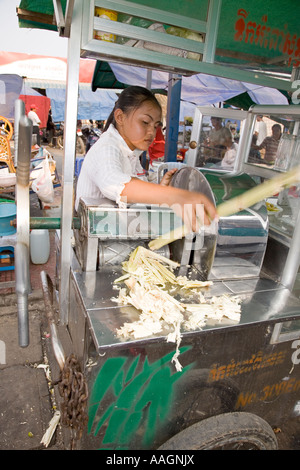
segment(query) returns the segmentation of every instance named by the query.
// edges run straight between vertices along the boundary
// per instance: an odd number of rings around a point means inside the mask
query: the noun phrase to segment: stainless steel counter
[[[111,299],[118,297],[118,291],[114,287],[114,280],[122,274],[121,269],[102,268],[101,271],[87,272],[82,272],[75,259],[72,270],[72,281],[80,297],[91,334],[94,340],[96,349],[101,353],[107,348],[113,347],[136,346],[141,345],[150,340],[155,341],[166,337],[170,330],[145,338],[137,340],[133,339],[123,340],[116,335],[116,331],[126,322],[133,322],[139,319],[139,312],[132,306],[120,306]],[[220,322],[208,322],[203,329],[190,332],[182,332],[183,336],[197,334],[201,331],[213,330],[223,328],[235,328],[243,325],[269,321],[275,321],[286,319],[300,319],[300,300],[293,296],[289,290],[269,279],[256,278],[238,280],[216,281],[211,287],[202,289],[206,296],[216,296],[224,294],[237,295],[242,299],[241,308],[241,317],[239,323],[224,319]],[[195,298],[195,294],[181,290],[173,294],[182,300],[192,302]]]

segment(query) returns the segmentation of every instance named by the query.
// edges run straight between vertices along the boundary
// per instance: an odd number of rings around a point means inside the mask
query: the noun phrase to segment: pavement
[[[48,263],[41,265],[30,264],[31,284],[32,290],[28,297],[29,329],[29,345],[25,348],[21,348],[18,343],[18,330],[17,297],[12,287],[10,294],[7,288],[1,291],[1,281],[0,285],[0,404],[0,450],[29,450],[45,448],[41,440],[56,409],[56,403],[54,393],[46,374],[49,370],[48,352],[50,347],[50,338],[48,325],[44,314],[45,308],[41,286],[40,273],[43,269],[49,274],[53,281],[55,276],[55,261],[54,234],[53,230],[50,234],[51,246],[51,252]],[[62,448],[62,444],[58,443],[55,437],[50,447]],[[14,272],[10,271],[11,281],[14,277]],[[8,273],[6,272],[6,283]]]
[[[40,274],[42,270],[46,271],[54,283],[56,262],[55,231],[50,230],[50,254],[48,262],[42,265],[35,265],[30,261],[31,292],[28,297],[29,327],[29,345],[25,348],[21,348],[18,343],[18,329],[17,298],[14,287],[6,287],[14,284],[15,274],[14,270],[0,271],[0,450],[51,450],[64,449],[63,436],[59,425],[47,448],[41,441],[57,408],[55,396],[49,377],[49,362],[50,338],[48,324],[45,318],[45,309]],[[47,215],[57,217],[54,213],[60,210],[60,202],[61,188],[57,187],[55,191],[55,199],[53,204],[46,210],[41,211],[36,194],[30,195],[30,215],[38,217]]]

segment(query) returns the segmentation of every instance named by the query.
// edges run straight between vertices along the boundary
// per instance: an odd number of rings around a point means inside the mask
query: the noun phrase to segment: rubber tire
[[[158,450],[210,450],[225,449],[239,450],[239,445],[248,448],[258,450],[278,450],[278,445],[276,437],[272,429],[266,421],[254,414],[242,412],[233,412],[219,415],[208,418],[193,425],[174,436],[164,443]]]
[[[80,154],[84,154],[85,152],[85,146],[83,140],[80,136],[77,136],[76,141],[76,153]]]

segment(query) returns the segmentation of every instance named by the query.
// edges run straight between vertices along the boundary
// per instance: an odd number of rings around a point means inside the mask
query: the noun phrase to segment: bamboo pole
[[[224,217],[229,216],[248,208],[261,201],[278,193],[284,189],[300,182],[300,166],[293,168],[287,172],[279,175],[256,186],[236,197],[226,201],[217,206],[217,213],[219,217]],[[154,240],[151,240],[148,245],[151,250],[156,250],[170,243],[187,235],[190,232],[184,224],[183,226],[161,236]]]

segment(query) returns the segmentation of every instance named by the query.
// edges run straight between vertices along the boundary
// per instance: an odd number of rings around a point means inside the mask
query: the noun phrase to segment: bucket
[[[44,264],[48,261],[50,253],[50,238],[48,229],[33,229],[30,233],[30,252],[31,262],[34,264]]]
[[[0,236],[7,236],[16,233],[16,227],[13,226],[9,223],[16,218],[16,204],[12,202],[3,202],[1,203],[0,204]]]

